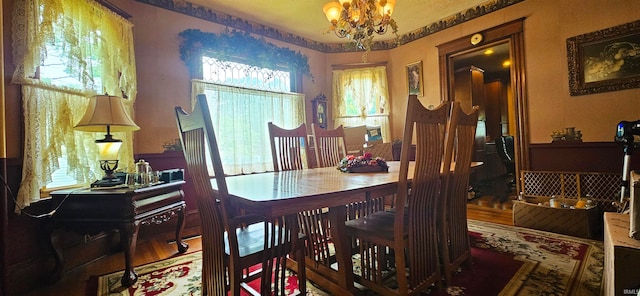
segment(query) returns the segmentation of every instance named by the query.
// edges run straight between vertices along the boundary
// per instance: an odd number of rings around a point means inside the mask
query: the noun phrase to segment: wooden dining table
[[[324,283],[330,284],[327,288],[332,294],[343,295],[358,295],[359,291],[354,285],[353,268],[351,258],[351,242],[345,232],[346,209],[345,204],[364,201],[370,196],[381,196],[393,194],[397,191],[400,161],[389,161],[389,172],[347,173],[343,172],[334,167],[319,168],[232,176],[226,179],[231,202],[238,208],[270,218],[295,215],[302,211],[323,208],[329,208],[328,214],[331,227],[331,238],[334,245],[337,265],[337,269],[332,269],[319,275],[327,279]],[[319,273],[307,263],[307,272],[309,279],[314,277],[308,273]],[[410,162],[408,177],[413,176],[413,163]],[[475,163],[471,166],[477,166],[482,163]],[[211,183],[216,187],[214,178]]]

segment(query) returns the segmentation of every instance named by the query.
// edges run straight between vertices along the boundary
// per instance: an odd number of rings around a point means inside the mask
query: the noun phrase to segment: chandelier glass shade
[[[358,49],[369,51],[372,49],[374,35],[383,35],[391,29],[397,40],[398,38],[397,32],[398,28],[395,20],[391,18],[396,0],[340,0],[338,1],[332,1],[324,5],[323,10],[327,18],[331,24],[329,28],[328,32],[334,32],[338,37],[352,40]]]

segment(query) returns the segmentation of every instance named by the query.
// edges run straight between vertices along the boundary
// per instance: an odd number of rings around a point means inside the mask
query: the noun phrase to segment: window
[[[203,56],[202,60],[203,68],[203,80],[210,83],[227,85],[268,91],[287,92],[291,92],[291,77],[290,72],[257,67],[229,61],[223,61],[207,56]]]
[[[81,49],[74,49],[72,44],[69,43],[65,37],[64,27],[56,23],[52,25],[54,34],[51,39],[45,43],[46,53],[38,69],[39,75],[38,79],[44,83],[58,87],[82,90],[93,90],[97,92],[101,91],[103,87],[101,76],[99,71],[102,67],[102,62],[98,52],[102,46],[101,32],[98,29],[92,32],[87,32],[86,41],[87,45]],[[81,51],[84,49],[85,53],[75,52],[73,51]]]
[[[131,114],[136,92],[135,61],[133,46],[132,24],[115,13],[91,0],[59,0],[55,1],[33,0],[15,0],[12,30],[14,63],[16,67],[12,81],[22,86],[25,134],[22,181],[17,196],[19,209],[39,199],[40,190],[52,181],[52,175],[65,161],[68,165],[66,175],[81,183],[89,183],[102,175],[97,158],[97,148],[94,142],[101,134],[75,131],[72,126],[82,117],[87,105],[89,96],[105,92],[127,98],[125,106]],[[114,133],[114,137],[122,139],[124,143],[119,156],[121,167],[133,166],[132,133]]]
[[[283,128],[295,128],[305,121],[304,114],[304,95],[290,92],[291,86],[291,73],[284,71],[257,67],[235,62],[219,60],[205,55],[202,59],[204,80],[192,80],[194,100],[197,94],[205,94],[211,109],[212,120],[218,141],[221,156],[225,173],[231,175],[270,171],[274,169],[272,161],[267,125],[270,121]]]
[[[390,142],[390,132],[388,114],[388,109],[389,103],[386,70],[385,66],[372,67],[340,70],[333,70],[334,126],[359,126],[363,125],[372,126],[379,126],[384,142]]]
[[[69,168],[67,158],[63,156],[58,158],[58,169],[53,172],[51,176],[51,182],[45,185],[45,188],[56,188],[61,187],[72,186],[78,184],[78,181],[73,177],[68,174]],[[66,155],[66,146],[62,145],[61,148],[62,155]]]

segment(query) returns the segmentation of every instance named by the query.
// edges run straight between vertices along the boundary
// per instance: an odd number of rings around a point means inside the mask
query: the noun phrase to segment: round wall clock
[[[481,42],[483,38],[482,34],[478,33],[477,33],[473,35],[472,36],[470,41],[472,45],[476,45],[480,43]]]

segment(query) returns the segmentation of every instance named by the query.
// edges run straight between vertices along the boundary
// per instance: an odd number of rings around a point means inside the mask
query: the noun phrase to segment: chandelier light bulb
[[[349,8],[351,5],[351,0],[339,0],[340,5],[346,9],[350,9]]]
[[[361,20],[365,20],[364,19],[361,15],[361,10],[357,8],[354,7],[350,12],[350,19],[353,23],[357,23]]]
[[[380,0],[379,3],[379,4],[381,8],[380,13],[383,17],[388,15],[389,17],[393,14],[393,10],[395,6],[396,1],[394,0]]]
[[[396,0],[386,0],[386,4],[384,6],[388,8],[390,12],[389,12],[391,15],[396,4]]]

